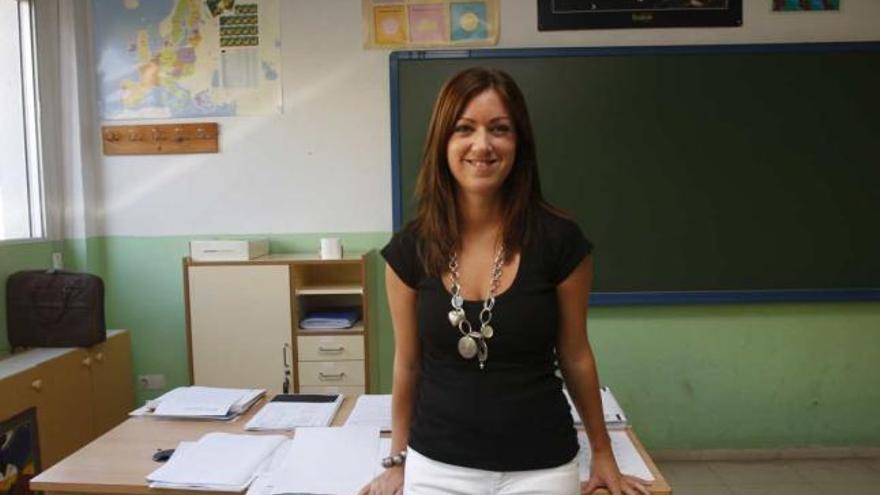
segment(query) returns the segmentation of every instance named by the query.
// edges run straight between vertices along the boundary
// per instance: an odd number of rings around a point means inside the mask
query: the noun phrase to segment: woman
[[[359,493],[364,494],[572,494],[606,486],[614,494],[649,493],[637,479],[621,475],[613,457],[602,414],[595,363],[585,332],[587,303],[592,275],[591,246],[575,223],[544,201],[540,189],[532,131],[523,95],[509,75],[495,69],[475,68],[460,72],[445,83],[434,106],[417,185],[418,211],[415,219],[393,237],[382,253],[387,262],[386,283],[395,337],[392,397],[392,454],[382,462],[387,469]],[[573,400],[584,419],[593,450],[591,480],[579,487],[576,456],[578,445],[569,407],[555,372],[557,360]]]

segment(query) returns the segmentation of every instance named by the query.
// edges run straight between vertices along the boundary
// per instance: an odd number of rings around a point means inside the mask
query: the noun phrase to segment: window
[[[0,1],[0,31],[9,42],[0,45],[0,140],[0,240],[43,238],[45,234],[45,227],[39,129],[33,8],[29,0]]]

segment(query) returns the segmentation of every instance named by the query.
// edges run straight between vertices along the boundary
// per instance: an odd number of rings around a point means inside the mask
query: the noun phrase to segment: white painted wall
[[[358,0],[283,0],[281,14],[284,97],[284,115],[221,119],[221,153],[217,155],[114,157],[96,156],[86,193],[94,195],[95,227],[89,235],[155,235],[229,233],[263,233],[391,231],[390,134],[388,75],[388,51],[362,49],[361,6]],[[501,0],[501,47],[703,44],[880,40],[880,0],[844,0],[840,13],[770,13],[770,0],[744,0],[744,26],[740,28],[611,30],[537,33],[535,0]],[[98,135],[83,135],[84,147],[98,147]],[[94,108],[94,101],[81,103],[83,107]]]

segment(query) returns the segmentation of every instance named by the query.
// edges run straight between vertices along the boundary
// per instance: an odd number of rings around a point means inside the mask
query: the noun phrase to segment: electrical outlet
[[[52,252],[52,265],[53,269],[58,270],[63,270],[63,256],[61,252]]]
[[[161,374],[153,374],[149,375],[138,375],[138,381],[142,390],[160,390],[166,388],[166,383],[165,376]]]

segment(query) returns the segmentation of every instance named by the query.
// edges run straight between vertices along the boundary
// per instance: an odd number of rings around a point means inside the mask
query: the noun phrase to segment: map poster
[[[281,49],[279,16],[280,0],[93,0],[99,114],[103,120],[126,120],[211,117],[273,114],[282,112]]]

